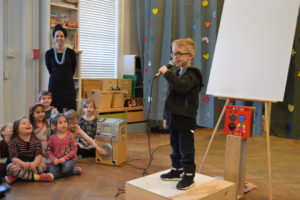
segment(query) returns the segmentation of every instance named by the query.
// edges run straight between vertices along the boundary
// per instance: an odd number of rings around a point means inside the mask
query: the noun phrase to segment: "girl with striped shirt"
[[[6,182],[10,184],[18,179],[33,181],[53,181],[54,177],[51,173],[44,173],[46,170],[46,165],[42,161],[42,148],[41,141],[34,135],[32,126],[30,122],[25,116],[14,121],[13,126],[13,132],[11,140],[9,146],[9,156],[12,162],[7,167],[7,172],[8,176],[5,177]]]

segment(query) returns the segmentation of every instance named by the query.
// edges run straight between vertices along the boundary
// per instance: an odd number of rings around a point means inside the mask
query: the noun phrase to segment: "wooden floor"
[[[147,137],[146,133],[139,133],[137,134],[129,135],[128,141],[127,156],[127,160],[140,159],[128,163],[134,167],[127,165],[121,167],[117,167],[108,165],[96,164],[92,158],[86,158],[76,164],[84,169],[82,175],[58,179],[50,183],[28,182],[17,182],[12,185],[12,189],[7,195],[6,199],[29,200],[86,200],[100,199],[102,200],[125,199],[124,192],[115,198],[116,193],[124,191],[124,182],[143,176],[143,170],[132,168],[135,167],[143,168],[147,166],[149,156],[148,152]],[[300,200],[300,140],[292,140],[275,137],[271,137],[273,196],[273,200]],[[248,140],[246,181],[256,184],[258,188],[246,194],[244,199],[249,200],[263,200],[268,199],[267,165],[265,136],[255,136]],[[151,136],[151,149],[153,150],[162,145],[167,145],[158,149],[154,154],[154,159],[146,172],[150,174],[166,169],[170,167],[169,152],[170,154],[169,138],[168,134],[163,134],[153,133]],[[213,144],[208,155],[203,174],[211,176],[223,176],[224,158],[225,136],[219,131],[214,139]],[[199,167],[203,155],[206,148],[212,132],[212,129],[202,128],[195,131],[196,157],[196,165]]]

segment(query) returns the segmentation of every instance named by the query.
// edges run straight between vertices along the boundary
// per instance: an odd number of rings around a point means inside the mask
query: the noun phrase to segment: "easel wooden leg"
[[[213,140],[216,132],[217,131],[220,124],[220,122],[221,122],[225,112],[226,106],[227,105],[230,103],[230,99],[228,98],[225,103],[222,111],[220,115],[218,120],[211,137],[208,145],[202,159],[200,166],[200,173],[204,172],[203,171],[204,164],[206,160],[207,155]]]
[[[269,199],[272,200],[272,184],[271,167],[271,161],[270,144],[270,139],[269,135],[270,131],[270,119],[271,107],[271,103],[269,102],[265,102],[265,128],[267,143],[267,155],[268,169],[268,173],[269,191]]]

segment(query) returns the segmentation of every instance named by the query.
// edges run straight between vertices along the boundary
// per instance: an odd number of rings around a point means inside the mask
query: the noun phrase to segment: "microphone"
[[[173,60],[170,60],[168,65],[166,67],[169,69],[171,69],[175,63]],[[157,77],[161,75],[162,73],[159,71],[160,72],[156,73],[155,77]]]

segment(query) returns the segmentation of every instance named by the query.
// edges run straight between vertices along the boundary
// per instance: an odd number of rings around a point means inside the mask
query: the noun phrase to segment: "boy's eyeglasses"
[[[170,56],[175,57],[176,56],[189,55],[192,53],[185,53],[177,52],[175,53],[171,53]]]

